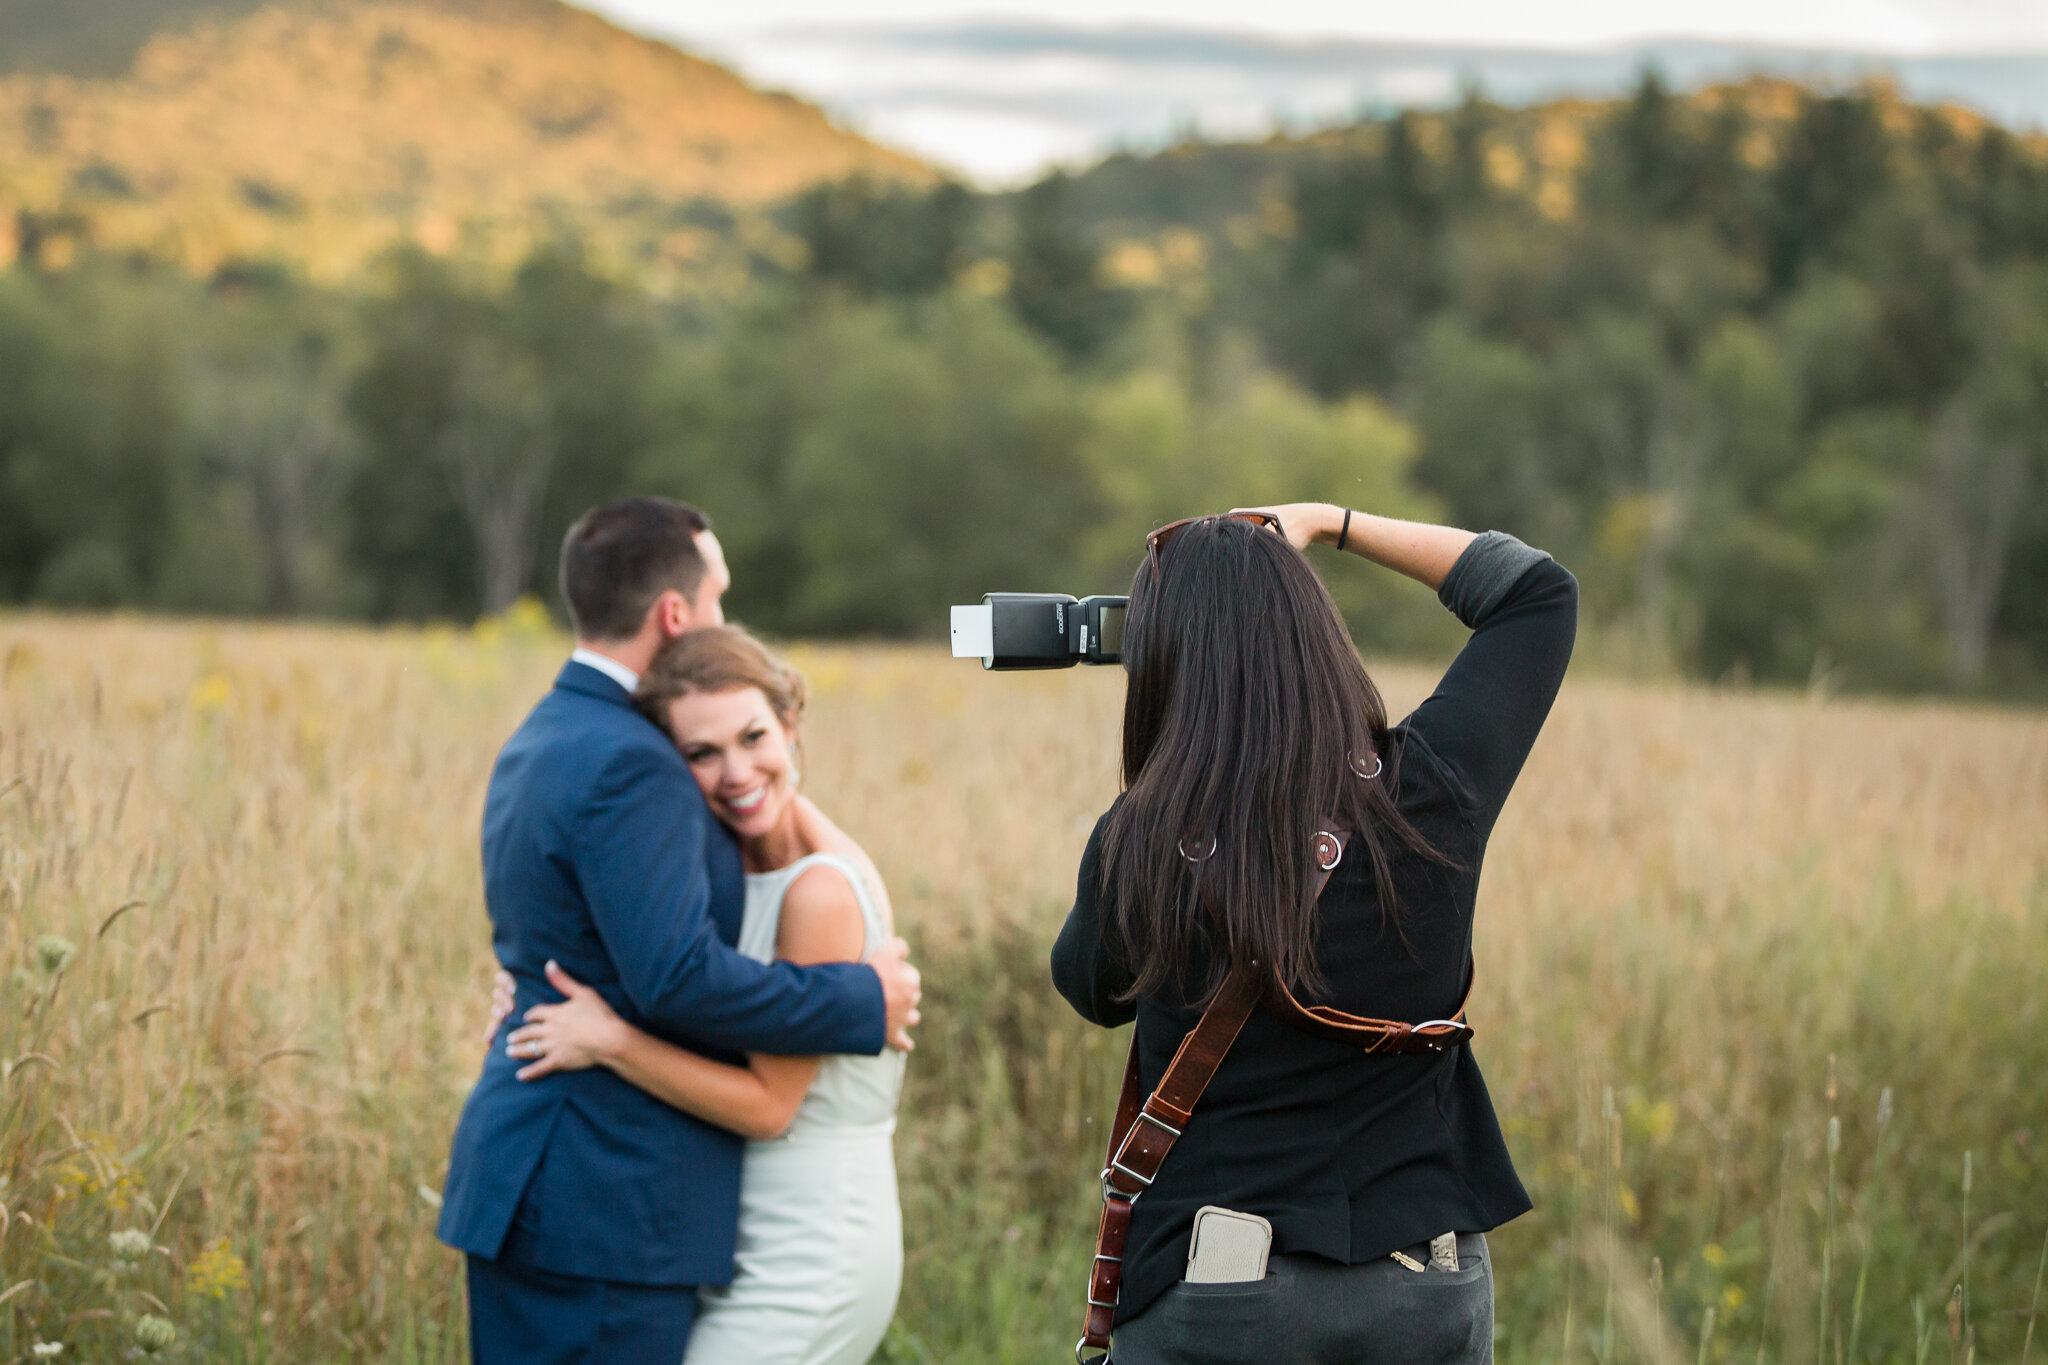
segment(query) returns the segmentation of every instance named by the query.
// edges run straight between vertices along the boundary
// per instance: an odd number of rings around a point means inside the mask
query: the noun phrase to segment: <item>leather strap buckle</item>
[[[1111,1164],[1102,1171],[1100,1177],[1104,1202],[1114,1198],[1133,1205],[1136,1200],[1153,1181],[1140,1173],[1113,1159]],[[1134,1192],[1125,1192],[1112,1184],[1112,1174],[1122,1174],[1138,1182],[1141,1188]]]
[[[1137,1115],[1137,1119],[1151,1124],[1165,1133],[1171,1138],[1177,1140],[1182,1134],[1182,1130],[1171,1125],[1154,1115],[1146,1109],[1141,1108]]]

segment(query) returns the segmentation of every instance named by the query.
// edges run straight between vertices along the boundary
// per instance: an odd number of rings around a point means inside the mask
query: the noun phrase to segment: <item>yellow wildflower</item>
[[[231,1248],[227,1237],[223,1236],[211,1244],[192,1261],[187,1274],[187,1290],[194,1294],[223,1300],[230,1291],[246,1289],[249,1283],[245,1263]]]
[[[234,690],[231,681],[223,674],[215,672],[195,683],[188,696],[188,705],[193,712],[200,714],[217,713],[226,710],[234,698]]]

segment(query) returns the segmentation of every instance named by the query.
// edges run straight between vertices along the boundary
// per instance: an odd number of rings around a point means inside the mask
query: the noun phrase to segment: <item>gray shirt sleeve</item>
[[[1547,553],[1529,546],[1513,536],[1496,530],[1481,533],[1460,555],[1438,591],[1439,600],[1469,628],[1475,628],[1531,567],[1552,557]]]
[[[1482,837],[1497,816],[1545,720],[1568,665],[1576,630],[1577,586],[1571,574],[1547,555],[1503,534],[1491,532],[1476,538],[1454,565],[1439,595],[1473,632],[1432,695],[1405,722],[1411,737],[1420,737],[1459,784],[1458,799]]]

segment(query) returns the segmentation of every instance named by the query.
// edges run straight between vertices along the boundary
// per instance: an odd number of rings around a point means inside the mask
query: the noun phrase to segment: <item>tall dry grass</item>
[[[1503,1360],[1948,1361],[2021,1359],[2048,1217],[2048,720],[2030,715],[1573,680],[1494,838],[1482,892],[1476,1044],[1538,1210],[1495,1235]],[[179,1336],[168,1352],[229,1360],[447,1360],[461,1356],[459,1264],[430,1234],[448,1134],[470,1077],[490,964],[476,868],[476,822],[491,757],[558,666],[565,643],[531,620],[460,633],[0,617],[0,1035],[0,1359],[62,1340],[72,1358],[114,1359]],[[816,699],[806,739],[813,792],[879,861],[928,974],[928,1006],[899,1139],[910,1272],[891,1356],[974,1362],[1043,1359],[1070,1348],[1101,1138],[1124,1043],[1078,1023],[1051,993],[1043,966],[1087,828],[1114,791],[1118,677],[1105,673],[991,677],[923,650],[799,648]],[[1397,712],[1425,693],[1427,670],[1378,670]]]

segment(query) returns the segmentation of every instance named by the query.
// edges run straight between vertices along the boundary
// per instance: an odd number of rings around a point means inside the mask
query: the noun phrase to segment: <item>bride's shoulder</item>
[[[887,889],[873,860],[858,843],[806,798],[800,798],[798,806],[798,830],[807,854],[829,855],[849,866],[853,872],[838,874],[842,881],[856,873],[858,889],[870,899],[886,931],[893,932],[893,911]],[[808,869],[804,876],[811,879],[816,869]],[[826,873],[820,880],[835,874]]]
[[[858,865],[850,867],[837,860],[821,860],[801,870],[784,891],[777,930],[777,956],[794,962],[858,961],[866,944],[866,927],[861,905],[852,881]]]

